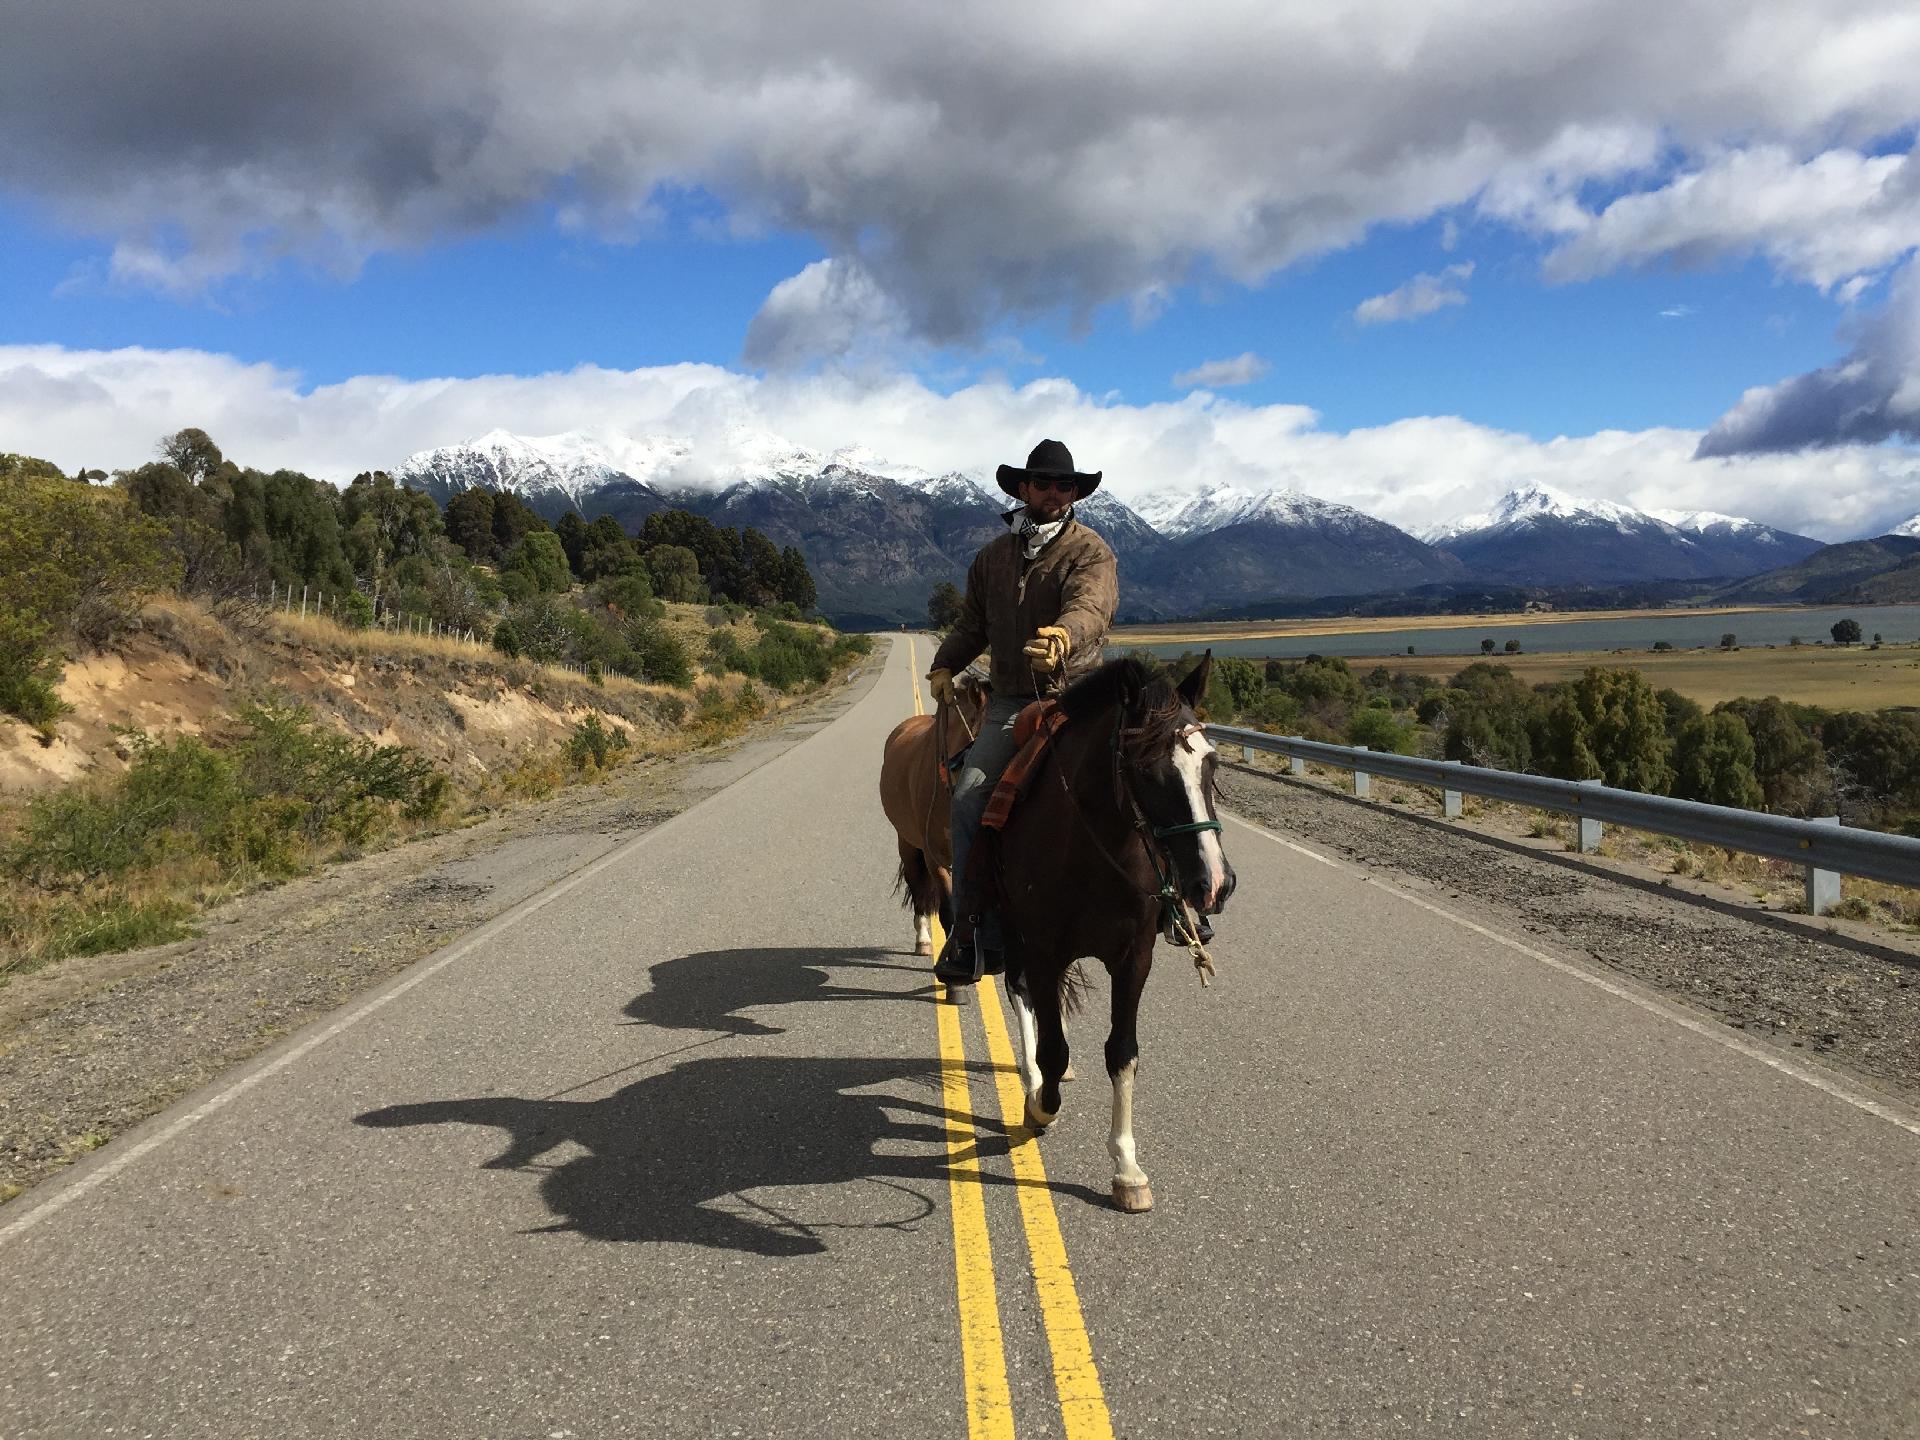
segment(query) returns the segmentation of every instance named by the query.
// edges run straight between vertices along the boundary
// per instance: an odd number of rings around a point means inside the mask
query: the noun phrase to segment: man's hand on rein
[[[936,668],[927,675],[929,690],[936,704],[956,704],[956,695],[952,672],[943,668]]]
[[[1071,650],[1071,637],[1066,629],[1055,626],[1039,627],[1032,639],[1022,649],[1032,670],[1049,673],[1055,670],[1064,662]]]

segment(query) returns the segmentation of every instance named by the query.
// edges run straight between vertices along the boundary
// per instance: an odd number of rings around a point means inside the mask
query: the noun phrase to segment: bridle
[[[1154,873],[1160,910],[1159,932],[1189,948],[1204,986],[1214,972],[1214,964],[1201,943],[1197,917],[1191,917],[1191,907],[1177,889],[1177,868],[1160,842],[1169,836],[1223,831],[1221,821],[1210,818],[1170,825],[1155,824],[1139,801],[1130,778],[1132,768],[1122,759],[1121,738],[1125,727],[1116,721],[1110,750],[1115,790],[1123,800]],[[1131,889],[1136,883],[1132,875],[1109,850],[1085,814],[1067,782],[1064,766],[1056,764],[1054,769],[1070,808],[1092,840],[1096,851]],[[1196,720],[1175,732],[1175,742],[1190,752],[1192,737],[1205,728]]]

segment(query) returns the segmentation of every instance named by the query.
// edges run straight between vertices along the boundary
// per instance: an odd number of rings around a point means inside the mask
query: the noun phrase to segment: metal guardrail
[[[1218,744],[1239,746],[1249,764],[1256,750],[1288,756],[1292,774],[1304,775],[1307,761],[1353,772],[1355,795],[1368,796],[1368,777],[1378,775],[1441,790],[1445,816],[1458,817],[1462,794],[1472,794],[1570,815],[1577,821],[1577,844],[1582,853],[1597,849],[1605,822],[1805,865],[1807,910],[1817,916],[1839,901],[1842,873],[1920,888],[1920,839],[1843,826],[1836,818],[1805,820],[1612,788],[1595,781],[1578,782],[1324,743],[1231,726],[1207,725],[1207,734]]]

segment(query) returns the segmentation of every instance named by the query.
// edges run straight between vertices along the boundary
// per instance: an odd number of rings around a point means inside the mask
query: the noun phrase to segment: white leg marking
[[[932,930],[929,916],[916,914],[915,919],[915,931],[916,949],[918,953],[930,953]]]
[[[1108,1148],[1114,1163],[1115,1182],[1130,1185],[1145,1185],[1148,1179],[1137,1163],[1135,1142],[1132,1130],[1132,1101],[1138,1059],[1131,1061],[1113,1077],[1112,1117]]]
[[[1206,757],[1215,753],[1213,745],[1202,734],[1193,734],[1183,746],[1176,746],[1173,757],[1174,766],[1184,783],[1191,817],[1195,822],[1208,819],[1203,782],[1203,767]],[[1226,863],[1219,833],[1215,831],[1202,831],[1198,836],[1208,886],[1207,903],[1210,909],[1226,881]]]
[[[1016,1018],[1021,1039],[1019,1060],[1023,1089],[1029,1099],[1037,1102],[1042,1080],[1037,1058],[1037,1022],[1024,994],[1009,987],[1008,997]]]

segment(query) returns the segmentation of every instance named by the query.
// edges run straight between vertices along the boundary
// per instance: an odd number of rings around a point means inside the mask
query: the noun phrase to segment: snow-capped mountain
[[[1744,576],[1795,562],[1819,548],[1819,542],[1748,519],[1710,511],[1648,512],[1614,501],[1579,498],[1534,482],[1509,492],[1489,511],[1427,530],[1425,539],[1458,557],[1476,575],[1505,582],[1552,585],[1629,583],[1654,580]]]
[[[426,490],[442,503],[459,490],[475,487],[512,491],[539,510],[542,506],[581,509],[589,498],[619,483],[647,487],[675,473],[689,461],[692,447],[684,440],[667,437],[634,438],[611,433],[567,432],[545,437],[524,437],[497,429],[468,442],[418,452],[406,458],[392,473],[397,482]]]
[[[1903,537],[1920,537],[1920,513],[1890,530],[1890,534]]]

